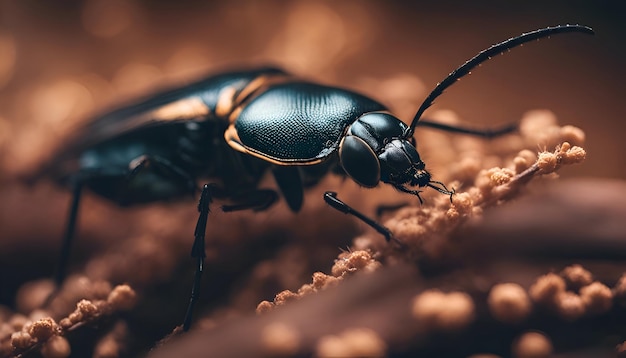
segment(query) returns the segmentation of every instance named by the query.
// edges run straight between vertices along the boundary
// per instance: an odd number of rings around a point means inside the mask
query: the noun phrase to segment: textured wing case
[[[302,82],[295,82],[276,85],[268,89],[253,100],[242,110],[234,124],[238,137],[238,143],[253,154],[280,163],[315,163],[321,161],[337,149],[341,137],[348,126],[364,113],[375,111],[385,110],[384,106],[359,94],[341,89]]]
[[[285,74],[281,69],[269,68],[264,68],[219,74],[209,77],[186,86],[161,92],[146,98],[131,105],[117,109],[96,117],[79,130],[73,140],[69,141],[56,153],[52,160],[31,176],[33,180],[45,175],[56,177],[66,175],[70,171],[76,170],[75,160],[86,151],[108,141],[119,141],[120,137],[132,135],[136,137],[135,141],[140,141],[147,128],[186,122],[192,120],[201,120],[215,116],[215,111],[221,91],[226,88],[231,88],[235,91],[240,91],[253,80],[262,75]]]

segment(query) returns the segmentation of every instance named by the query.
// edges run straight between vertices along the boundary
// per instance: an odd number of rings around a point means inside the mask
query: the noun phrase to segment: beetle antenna
[[[594,34],[593,30],[589,27],[580,25],[570,25],[569,24],[545,28],[525,33],[496,44],[480,52],[453,71],[442,81],[438,83],[434,89],[422,103],[412,121],[410,127],[405,131],[404,136],[406,138],[412,137],[417,124],[424,111],[432,105],[435,99],[439,96],[449,87],[461,78],[470,73],[470,71],[482,63],[497,55],[501,54],[515,47],[534,40],[553,35],[562,33],[577,32],[589,34]]]

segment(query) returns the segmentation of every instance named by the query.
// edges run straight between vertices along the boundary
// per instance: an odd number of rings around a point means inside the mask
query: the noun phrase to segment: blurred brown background
[[[381,81],[401,73],[408,73],[422,79],[423,87],[410,89],[406,96],[418,104],[429,90],[451,70],[488,45],[525,31],[556,24],[577,23],[595,28],[596,36],[572,35],[560,36],[516,50],[485,65],[437,100],[436,108],[448,108],[457,112],[463,120],[477,125],[515,121],[527,110],[541,108],[553,109],[561,122],[574,124],[587,131],[589,159],[584,166],[568,169],[567,173],[608,177],[624,177],[626,172],[626,144],[622,138],[626,111],[621,103],[624,92],[626,49],[626,14],[620,1],[562,1],[538,2],[519,1],[437,2],[334,1],[145,1],[101,0],[43,2],[32,0],[17,1],[1,0],[0,7],[0,142],[5,173],[19,172],[41,162],[42,148],[49,148],[70,133],[76,121],[91,113],[168,83],[183,83],[209,72],[244,64],[276,63],[304,77],[358,89],[384,101],[386,95],[372,90],[371,81]],[[399,113],[408,120],[412,113]]]

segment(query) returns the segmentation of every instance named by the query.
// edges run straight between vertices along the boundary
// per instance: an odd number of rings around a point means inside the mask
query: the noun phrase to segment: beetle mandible
[[[55,280],[57,287],[64,279],[78,214],[81,193],[84,187],[122,206],[183,198],[196,194],[198,179],[210,177],[212,183],[203,185],[198,205],[199,214],[190,255],[197,261],[191,296],[183,322],[183,330],[189,330],[194,306],[197,300],[205,256],[205,232],[212,198],[226,199],[230,202],[222,207],[225,212],[249,209],[262,210],[271,206],[278,198],[276,191],[257,187],[261,178],[268,171],[272,171],[280,193],[294,213],[302,206],[304,188],[315,184],[330,171],[349,177],[361,186],[371,188],[382,182],[391,185],[400,191],[420,197],[420,188],[429,187],[452,197],[455,191],[432,179],[417,151],[413,134],[417,125],[490,138],[510,132],[517,126],[509,126],[496,130],[477,130],[420,120],[423,113],[443,91],[483,62],[516,46],[555,34],[575,32],[594,34],[591,28],[578,25],[560,25],[529,32],[494,45],[482,51],[452,72],[426,97],[408,126],[390,113],[381,103],[354,92],[300,80],[277,68],[262,68],[215,75],[185,87],[163,92],[131,106],[118,109],[95,118],[45,166],[34,177],[48,176],[72,188],[73,194]],[[325,192],[324,199],[333,208],[356,217],[391,240],[393,236],[385,227],[341,201],[334,192]]]

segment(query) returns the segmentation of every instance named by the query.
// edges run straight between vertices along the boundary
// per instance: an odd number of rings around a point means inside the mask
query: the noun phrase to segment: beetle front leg
[[[328,205],[339,211],[353,216],[357,218],[380,233],[380,234],[384,236],[387,242],[394,241],[402,247],[407,247],[404,243],[394,237],[390,230],[376,221],[363,214],[342,201],[337,197],[337,193],[329,191],[324,193],[324,199]]]
[[[191,252],[191,256],[197,260],[197,264],[189,302],[183,323],[183,331],[188,331],[191,324],[193,314],[193,310],[198,299],[199,295],[201,279],[204,267],[204,261],[206,256],[205,247],[205,235],[209,211],[210,213],[210,205],[212,201],[211,187],[208,183],[203,186],[198,205],[199,216],[194,233],[194,241]]]

